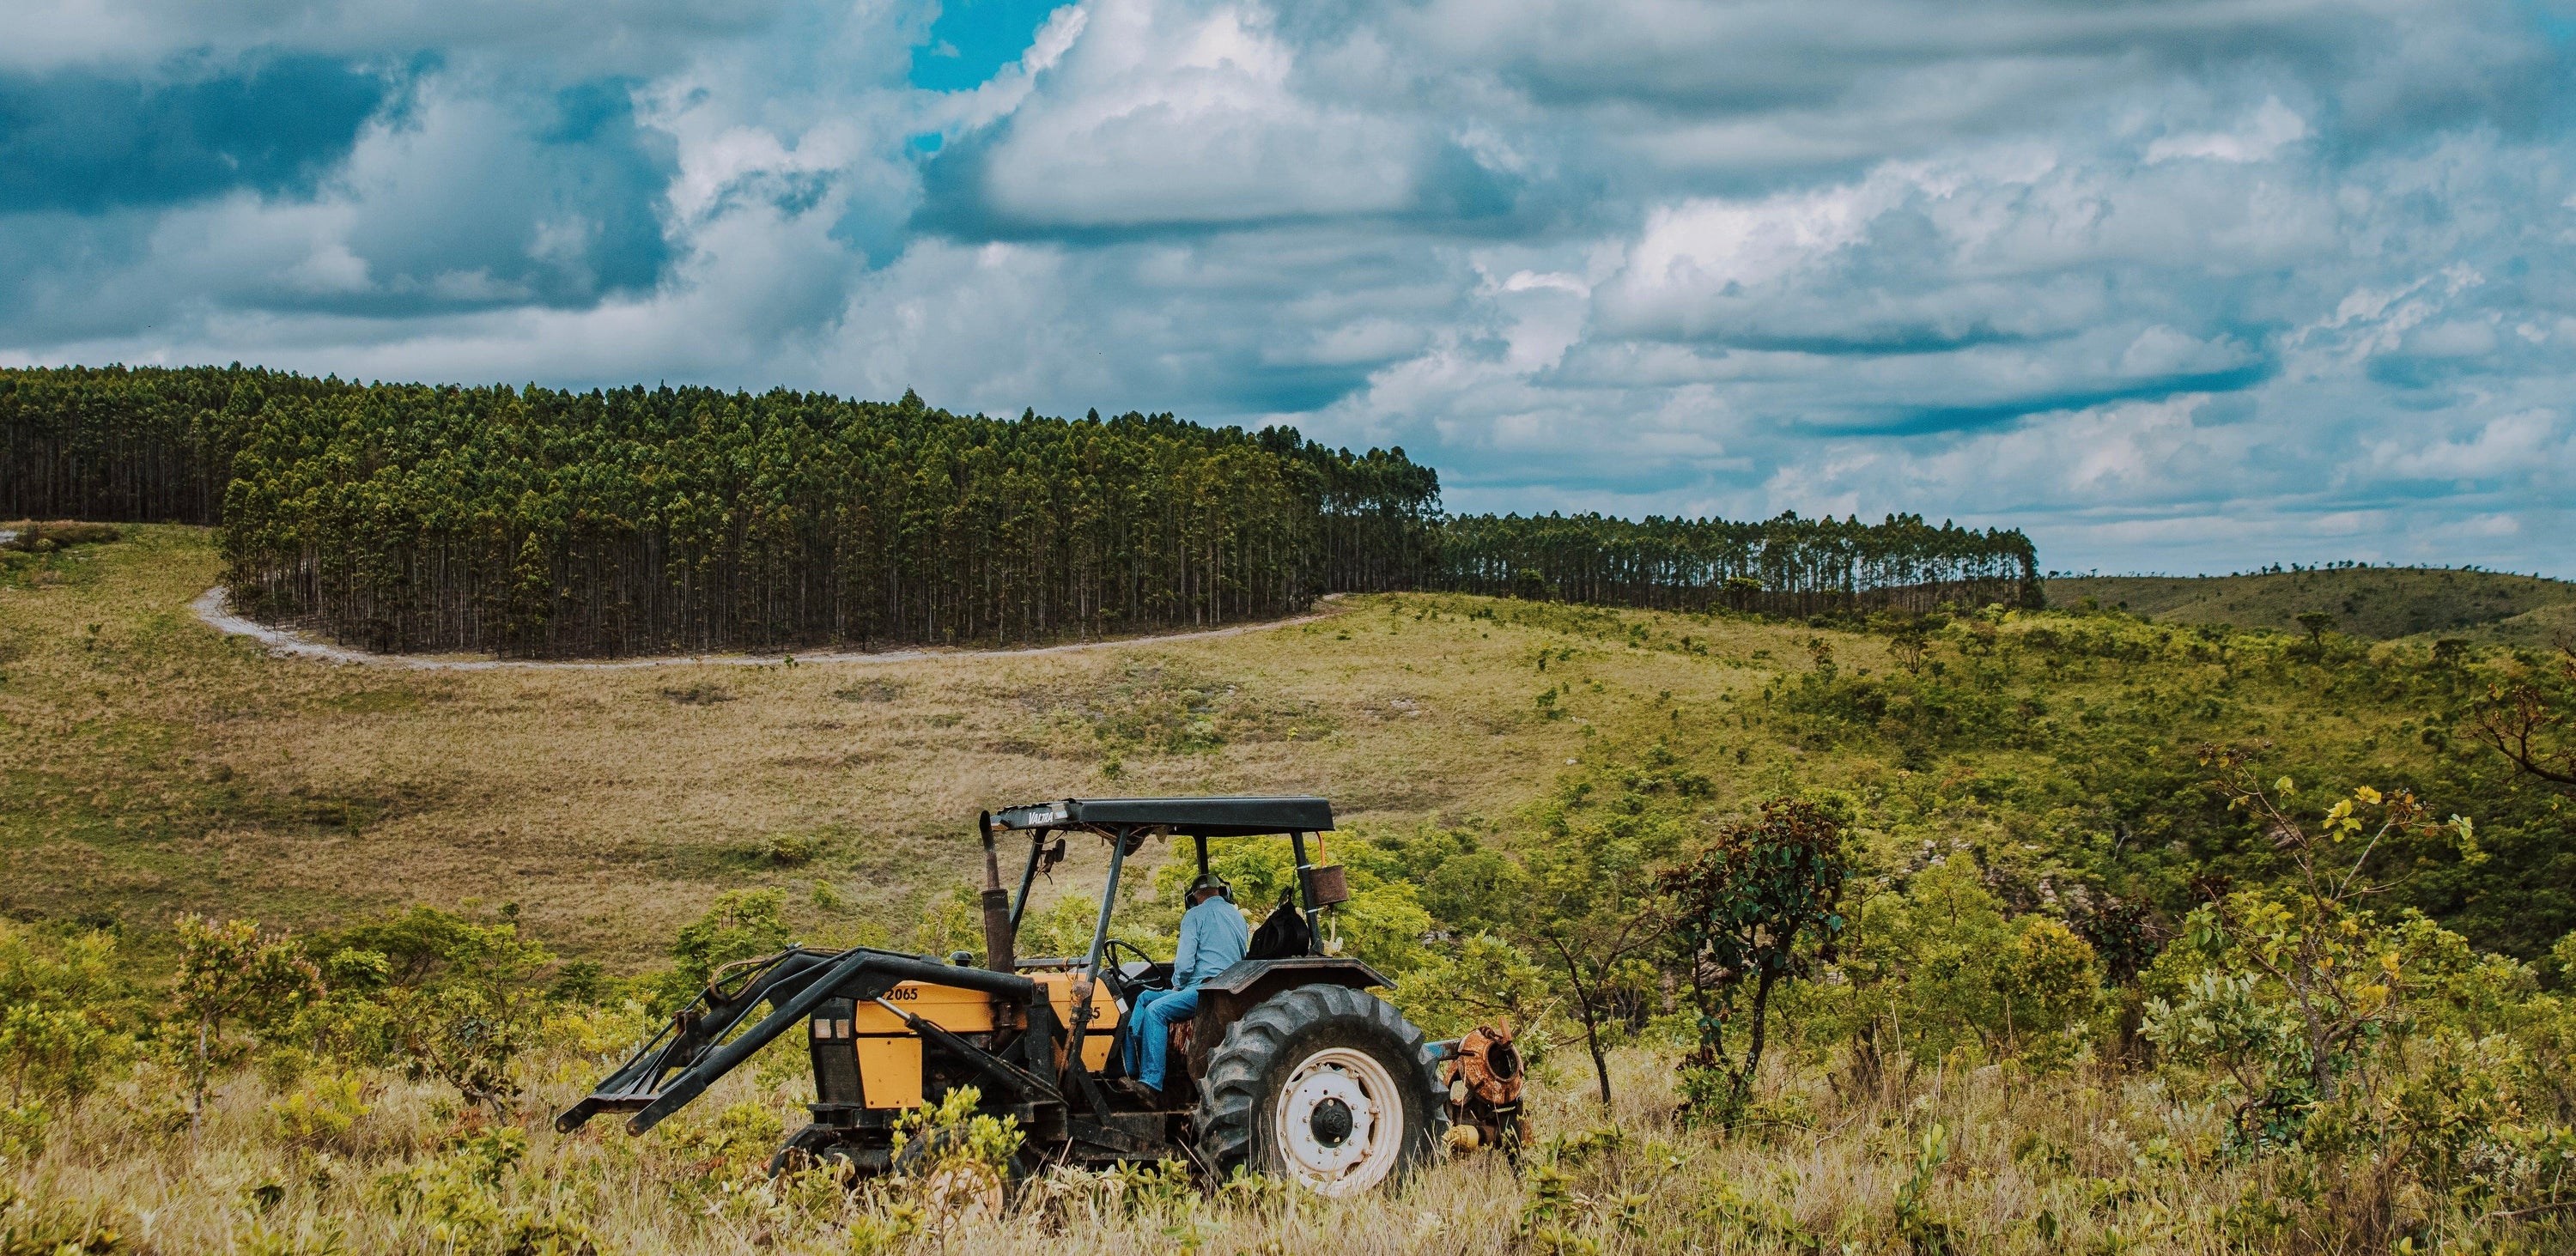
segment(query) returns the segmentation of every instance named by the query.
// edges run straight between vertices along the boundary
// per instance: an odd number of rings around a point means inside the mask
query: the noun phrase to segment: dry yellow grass
[[[1555,1248],[1525,1220],[1536,1178],[1490,1155],[1440,1164],[1393,1193],[1338,1203],[1280,1191],[1253,1200],[1184,1190],[1134,1214],[1094,1181],[1060,1173],[1007,1214],[949,1221],[905,1249],[959,1253],[1172,1251],[1460,1254],[1593,1248],[1599,1252],[2246,1252],[2224,1233],[2224,1211],[2261,1180],[2259,1166],[2210,1158],[2217,1118],[2147,1078],[2087,1070],[2039,1078],[1999,1069],[1928,1070],[1889,1094],[1839,1097],[1821,1072],[1784,1061],[1770,1071],[1767,1099],[1795,1123],[1724,1141],[1671,1122],[1670,1057],[1628,1048],[1614,1057],[1619,1103],[1604,1112],[1581,1084],[1539,1086],[1532,1111],[1541,1138],[1616,1130],[1621,1145],[1561,1162],[1567,1204],[1545,1220],[1568,1245]],[[444,1201],[400,1203],[403,1173],[472,1163],[455,1143],[486,1126],[430,1087],[368,1074],[368,1109],[349,1132],[297,1149],[278,1137],[274,1092],[250,1073],[226,1085],[193,1146],[184,1129],[135,1119],[152,1096],[137,1090],[93,1100],[34,1162],[10,1166],[24,1197],[108,1222],[155,1251],[420,1252],[499,1250],[454,1219],[519,1211],[581,1225],[607,1253],[849,1252],[852,1232],[888,1214],[882,1201],[780,1191],[762,1179],[767,1142],[725,1139],[725,1121],[801,1120],[802,1080],[763,1085],[748,1068],[723,1081],[684,1117],[639,1140],[603,1120],[569,1137],[553,1134],[543,1116],[578,1092],[591,1060],[555,1054],[522,1122],[502,1126],[527,1147],[519,1163],[479,1186],[451,1176]],[[1910,1246],[1897,1204],[1911,1194],[1919,1217],[1949,1235],[1947,1249]],[[1939,1125],[1945,1152],[1925,1167],[1924,1138]]]
[[[0,905],[54,916],[106,912],[156,926],[184,907],[311,926],[410,903],[519,902],[531,932],[564,952],[634,964],[659,955],[671,930],[728,887],[782,885],[818,934],[867,918],[900,928],[927,894],[970,875],[969,818],[982,807],[1054,797],[1129,793],[1304,792],[1330,797],[1346,823],[1464,822],[1507,816],[1592,743],[1596,730],[1722,711],[1721,696],[1759,689],[1770,665],[1755,650],[1791,657],[1807,630],[1733,624],[1710,654],[1629,648],[1614,638],[1469,618],[1479,599],[1351,598],[1332,619],[1203,641],[1142,641],[1087,652],[795,665],[431,672],[280,657],[204,626],[185,608],[219,573],[207,532],[166,526],[65,558],[65,579],[0,592],[0,714],[10,734]],[[1540,719],[1533,695],[1572,670],[1588,681],[1561,702],[1568,718]],[[780,833],[814,842],[812,863],[785,867],[767,853]],[[1664,637],[1714,631],[1705,621],[1629,613]],[[818,879],[853,906],[848,916],[810,905]],[[1124,750],[1095,727],[1149,734]],[[1577,655],[1540,675],[1542,648]]]

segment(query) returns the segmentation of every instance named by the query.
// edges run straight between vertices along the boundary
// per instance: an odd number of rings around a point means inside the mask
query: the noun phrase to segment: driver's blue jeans
[[[1139,993],[1130,1013],[1131,1031],[1125,1036],[1123,1058],[1128,1075],[1158,1090],[1162,1089],[1167,1067],[1170,1026],[1194,1016],[1199,1002],[1199,991],[1191,989],[1182,991],[1148,990]]]

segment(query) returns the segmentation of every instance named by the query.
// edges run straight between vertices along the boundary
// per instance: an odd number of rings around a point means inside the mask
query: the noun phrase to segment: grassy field
[[[2428,641],[2231,633],[2104,611],[1964,615],[1912,650],[1892,623],[1822,626],[1437,595],[1346,598],[1323,619],[1213,639],[1127,642],[1078,652],[841,663],[427,671],[271,656],[188,612],[217,569],[205,532],[141,527],[122,539],[0,565],[0,909],[0,983],[33,1008],[53,999],[112,1029],[112,1067],[84,1094],[14,1082],[0,1113],[0,1251],[47,1250],[104,1226],[122,1237],[78,1251],[648,1253],[720,1251],[1735,1252],[2321,1252],[2570,1250],[2576,1165],[2576,1016],[2559,999],[2576,971],[2576,813],[2452,729],[2483,683],[2523,665],[2500,651],[2436,661]],[[558,955],[643,973],[669,961],[673,933],[728,889],[778,887],[805,938],[905,940],[976,863],[966,821],[979,807],[1079,794],[1302,791],[1334,798],[1346,855],[1469,848],[1592,854],[1661,832],[1691,849],[1763,798],[1803,793],[1849,824],[1855,950],[1785,998],[1747,1118],[1725,1134],[1675,1120],[1688,1014],[1652,1002],[1613,1030],[1614,1103],[1601,1107],[1561,989],[1525,1028],[1550,1054],[1534,1101],[1543,1146],[1519,1175],[1487,1159],[1442,1165],[1399,1194],[1332,1206],[1270,1192],[1058,1171],[1008,1216],[959,1219],[915,1184],[859,1192],[763,1177],[761,1163],[811,1092],[799,1054],[777,1048],[645,1140],[600,1123],[560,1136],[546,1122],[639,1035],[650,983],[539,997],[556,965],[521,983],[530,1030],[510,1102],[479,1109],[421,1072],[417,1046],[330,1049],[305,1020],[244,1032],[194,1136],[180,1095],[191,1036],[170,1017],[168,921],[186,909],[322,930],[422,903],[515,923]],[[2372,1139],[2248,1144],[2238,1060],[2159,1059],[2137,1034],[2149,998],[2182,998],[2190,964],[2126,974],[2087,947],[2072,1019],[2028,1041],[1982,1002],[2000,954],[2116,900],[2141,907],[2166,955],[2189,959],[2185,914],[2213,893],[2279,878],[2277,844],[2207,787],[2206,742],[2251,744],[2317,808],[2363,784],[2476,817],[2482,860],[2393,848],[2404,874],[2374,908],[2423,907],[2466,937],[2418,931],[2422,1033],[2361,1063],[2388,1097]],[[1052,892],[1096,887],[1096,851],[1080,851]],[[1462,901],[1456,920],[1510,921],[1522,904]],[[390,989],[349,1005],[353,1017],[416,1004]],[[138,958],[143,975],[101,976],[106,953]],[[1428,965],[1429,939],[1381,939]]]
[[[853,663],[426,671],[279,657],[208,628],[186,609],[217,571],[208,533],[168,526],[0,573],[0,719],[12,747],[0,776],[0,911],[156,927],[181,910],[223,911],[312,929],[415,903],[520,907],[529,931],[563,952],[628,969],[660,957],[674,928],[728,888],[783,887],[809,937],[839,937],[864,924],[901,931],[973,869],[968,819],[980,808],[1062,796],[1210,792],[1315,792],[1362,833],[1423,824],[1502,833],[1545,791],[1663,739],[1707,765],[1715,814],[1756,796],[1807,788],[1902,793],[1933,774],[1986,812],[1952,829],[2017,836],[2069,858],[2114,845],[2136,811],[2198,774],[2189,757],[2198,740],[2292,735],[2303,767],[2387,783],[2454,776],[2479,765],[2463,747],[2439,751],[2415,733],[2445,717],[2437,688],[2361,704],[2287,672],[2258,682],[2222,650],[2140,664],[2084,648],[2084,618],[2042,632],[2052,649],[1950,657],[1948,676],[1901,677],[1886,636],[1779,623],[1426,595],[1349,598],[1326,620],[1195,642],[1132,642],[1087,651]],[[1763,695],[1812,670],[1821,646],[1865,710],[1757,711]],[[1875,691],[1885,684],[1949,686],[1977,701],[1983,730],[1943,726],[1943,698]],[[1059,879],[1076,891],[1097,861],[1074,860]],[[2284,661],[2258,639],[2231,657]],[[2157,872],[2177,886],[2202,853]]]
[[[2227,624],[2239,628],[2304,633],[2295,616],[2317,610],[2335,616],[2334,630],[2379,641],[2423,634],[2497,644],[2544,645],[2576,628],[2576,583],[2529,576],[2460,570],[2368,567],[2214,577],[2113,576],[2052,578],[2045,585],[2052,608],[2075,608],[2089,598],[2097,605],[2177,624]]]
[[[138,527],[127,542],[70,550],[0,588],[0,717],[13,747],[0,786],[0,904],[22,912],[160,923],[180,909],[219,910],[311,927],[414,902],[520,904],[531,930],[565,951],[628,965],[661,953],[671,930],[725,888],[787,886],[818,936],[855,922],[915,919],[922,894],[968,876],[977,809],[1054,797],[1179,792],[1315,792],[1359,823],[1492,823],[1525,801],[1608,725],[1621,727],[1760,690],[1804,635],[1785,627],[1736,627],[1713,655],[1636,649],[1538,627],[1426,615],[1428,601],[1355,598],[1333,620],[1216,640],[1031,656],[954,656],[894,663],[429,672],[281,658],[207,628],[186,610],[218,569],[206,532]],[[1571,718],[1541,719],[1536,654],[1580,641],[1588,688],[1567,700]]]
[[[1932,1069],[1876,1093],[1840,1091],[1813,1068],[1774,1069],[1765,1088],[1773,1126],[1723,1143],[1673,1121],[1666,1054],[1623,1049],[1613,1061],[1620,1101],[1605,1111],[1579,1086],[1540,1087],[1531,1113],[1545,1149],[1520,1173],[1492,1154],[1437,1165],[1400,1192],[1335,1203],[1273,1191],[1202,1192],[1153,1174],[1104,1177],[1060,1169],[1005,1217],[978,1211],[975,1201],[904,1189],[852,1197],[818,1184],[764,1183],[760,1169],[781,1124],[802,1121],[803,1082],[736,1074],[679,1119],[641,1140],[598,1125],[571,1136],[462,1116],[434,1087],[374,1077],[350,1127],[301,1148],[280,1148],[276,1094],[249,1077],[225,1090],[195,1145],[107,1101],[18,1179],[30,1197],[84,1201],[66,1213],[108,1220],[150,1251],[293,1253],[375,1252],[933,1252],[1496,1253],[2145,1253],[2264,1251],[2235,1243],[2271,1181],[2260,1166],[2222,1164],[2203,1151],[2215,1141],[2211,1112],[2145,1079],[2092,1071],[2036,1077],[2010,1068]],[[546,1061],[563,1078],[582,1075],[589,1062],[569,1052]],[[531,1097],[538,1106],[580,1093],[560,1079]],[[867,1238],[918,1220],[928,1232],[886,1242]]]

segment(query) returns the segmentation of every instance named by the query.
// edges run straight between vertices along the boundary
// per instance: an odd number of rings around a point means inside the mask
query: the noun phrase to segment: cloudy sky
[[[581,0],[31,0],[0,39],[0,361],[252,362],[366,378],[806,387],[996,413],[1167,410],[1206,422],[1288,422],[1335,444],[1396,444],[1441,468],[1451,508],[1721,514],[1913,512],[2030,530],[2050,568],[2197,572],[2323,559],[2468,563],[2576,577],[2576,4],[2566,0],[1231,0]]]

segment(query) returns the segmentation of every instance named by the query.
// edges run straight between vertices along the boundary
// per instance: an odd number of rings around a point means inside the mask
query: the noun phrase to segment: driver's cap
[[[1204,891],[1211,891],[1231,902],[1231,890],[1227,882],[1213,871],[1208,871],[1200,874],[1189,887],[1189,893],[1194,894]]]

